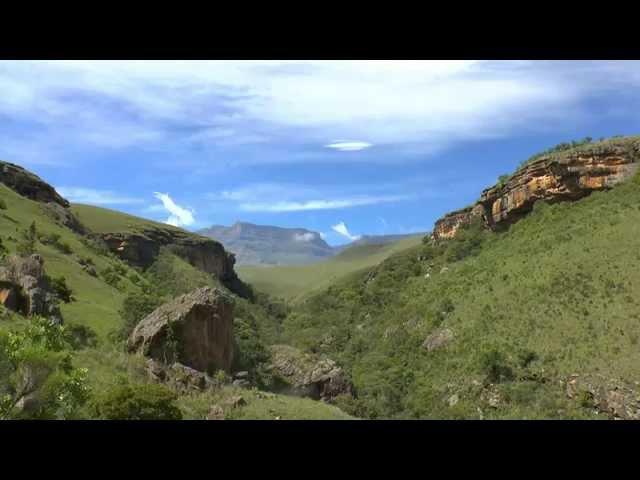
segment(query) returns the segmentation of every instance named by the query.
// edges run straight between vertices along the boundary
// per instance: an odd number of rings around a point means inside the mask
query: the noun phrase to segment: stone
[[[233,359],[233,314],[234,302],[232,297],[217,288],[204,287],[181,296],[161,306],[142,320],[135,328],[128,340],[128,351],[137,352],[169,365],[177,361],[186,366],[204,373],[219,370],[230,372]]]
[[[206,420],[224,420],[224,410],[219,405],[215,404],[211,406],[206,418]]]
[[[242,396],[238,395],[231,397],[224,401],[224,405],[225,405],[231,408],[237,408],[246,405],[246,402]]]
[[[459,397],[458,394],[455,394],[450,397],[449,398],[447,402],[450,407],[452,407],[456,405],[459,401]]]
[[[454,335],[453,331],[447,328],[443,328],[441,329],[437,329],[428,336],[423,343],[422,346],[424,348],[429,352],[440,348],[444,346],[454,339]]]
[[[232,376],[236,379],[247,379],[249,376],[249,372],[247,371],[239,371],[241,372],[237,372]]]
[[[233,387],[234,386],[240,388],[250,388],[251,384],[248,380],[242,379],[237,379],[232,382]]]
[[[62,317],[59,307],[59,300],[49,284],[44,269],[44,261],[40,255],[34,254],[27,257],[12,255],[5,260],[5,266],[0,267],[0,302],[7,308],[26,316],[39,315],[45,317],[58,324],[62,324]]]
[[[324,356],[307,353],[286,345],[271,346],[272,366],[272,372],[277,381],[276,389],[281,393],[331,402],[339,395],[352,395],[352,384],[342,369],[332,360]]]

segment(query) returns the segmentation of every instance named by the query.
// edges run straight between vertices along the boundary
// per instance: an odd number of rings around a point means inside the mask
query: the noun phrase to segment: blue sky
[[[321,231],[330,244],[346,243],[359,235],[428,231],[443,213],[468,205],[501,174],[511,172],[524,158],[560,142],[581,138],[640,133],[640,63],[632,61],[589,62],[577,61],[184,61],[87,61],[31,62],[0,62],[0,158],[27,167],[55,186],[68,200],[111,208],[195,230],[213,224],[229,225],[238,220]]]

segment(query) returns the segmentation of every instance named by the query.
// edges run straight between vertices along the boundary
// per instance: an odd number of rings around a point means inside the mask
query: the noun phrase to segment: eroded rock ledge
[[[159,229],[146,229],[141,232],[124,232],[95,234],[91,235],[104,241],[111,251],[123,260],[132,265],[144,268],[148,268],[158,256],[162,247],[170,247],[172,251],[198,269],[215,276],[231,290],[241,296],[246,297],[250,295],[249,288],[238,278],[234,269],[235,255],[226,251],[221,243],[211,239],[176,230]]]
[[[464,209],[449,213],[435,223],[433,233],[434,240],[453,238],[460,227],[479,217],[487,227],[493,229],[514,223],[530,212],[537,201],[542,200],[549,202],[574,201],[589,195],[592,191],[610,188],[634,175],[640,164],[640,136],[614,139],[579,147],[560,153],[544,156],[519,169],[505,182],[484,190],[476,203]]]

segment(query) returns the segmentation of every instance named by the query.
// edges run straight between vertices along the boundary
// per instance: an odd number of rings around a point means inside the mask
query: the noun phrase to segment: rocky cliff
[[[248,287],[239,280],[234,269],[235,257],[232,253],[227,252],[220,243],[211,239],[175,229],[147,228],[139,232],[122,232],[91,234],[106,243],[110,250],[123,260],[132,265],[147,268],[153,263],[159,254],[161,247],[168,247],[177,255],[185,260],[198,269],[215,276],[234,292],[246,298],[250,293]]]
[[[517,170],[512,176],[505,181],[483,191],[479,199],[474,205],[446,215],[435,223],[432,237],[437,240],[451,238],[455,235],[460,226],[471,223],[475,218],[480,218],[488,228],[495,229],[514,223],[531,211],[535,202],[541,200],[552,202],[577,200],[588,195],[593,191],[607,189],[629,178],[637,171],[640,164],[640,137],[618,138],[574,148],[564,152],[543,156]]]
[[[69,202],[58,194],[53,187],[45,182],[36,175],[17,165],[6,162],[0,161],[0,183],[4,184],[21,195],[36,201],[46,203],[53,202],[65,208],[69,207]]]

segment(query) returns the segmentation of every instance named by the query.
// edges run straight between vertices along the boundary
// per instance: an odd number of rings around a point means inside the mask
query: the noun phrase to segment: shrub
[[[98,343],[98,337],[95,331],[88,326],[76,324],[66,324],[66,340],[74,350],[82,349],[88,347],[96,347]]]
[[[23,232],[23,237],[16,247],[18,254],[22,256],[28,256],[35,253],[36,249],[37,233],[37,228],[34,220],[27,231]]]
[[[48,277],[49,284],[55,293],[60,299],[66,303],[70,303],[71,301],[75,300],[72,295],[73,293],[66,283],[66,280],[64,276],[58,276],[60,277],[52,278]]]
[[[7,209],[7,205],[4,199],[0,198],[0,210],[5,210]]]
[[[178,395],[164,386],[155,384],[126,384],[113,387],[95,399],[91,406],[92,413],[96,418],[110,420],[182,420],[182,413],[175,404]]]
[[[144,293],[129,294],[124,300],[122,307],[119,312],[120,315],[123,320],[123,325],[117,336],[121,339],[126,339],[131,333],[137,324],[145,317],[152,312],[162,304],[161,298],[152,294]]]
[[[488,381],[495,383],[512,380],[514,376],[512,369],[507,363],[505,355],[494,346],[481,354],[480,359],[480,364],[482,369],[487,376]]]

